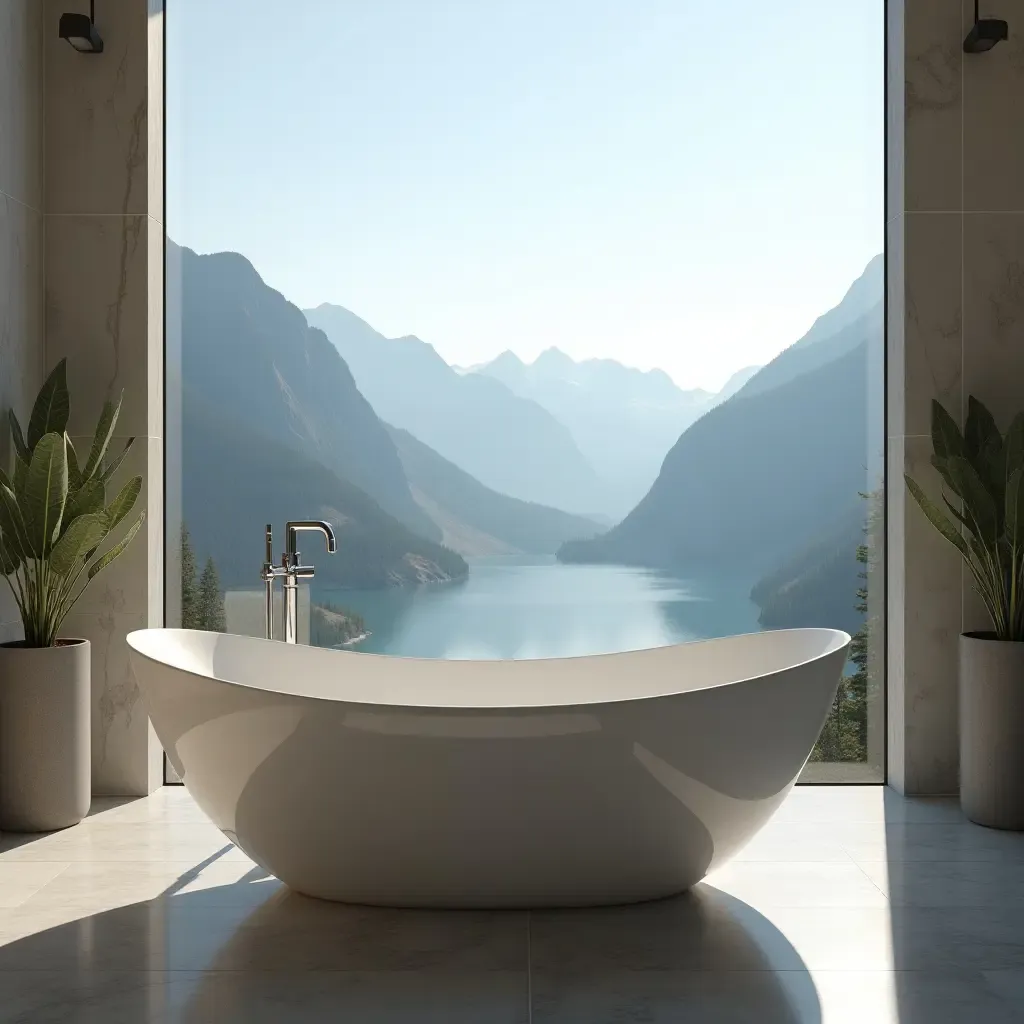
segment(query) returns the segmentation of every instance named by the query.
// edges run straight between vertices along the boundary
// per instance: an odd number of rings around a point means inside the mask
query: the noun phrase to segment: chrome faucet
[[[298,579],[313,579],[315,567],[302,565],[297,543],[299,532],[318,532],[324,536],[328,553],[335,554],[337,549],[336,537],[331,524],[324,521],[291,521],[286,524],[286,549],[281,558],[281,566],[273,566],[272,526],[266,525],[266,557],[261,574],[266,590],[266,605],[265,622],[267,639],[274,639],[273,608],[273,588],[275,579],[282,576],[285,608],[285,642],[294,645],[297,641],[298,608],[297,595]]]

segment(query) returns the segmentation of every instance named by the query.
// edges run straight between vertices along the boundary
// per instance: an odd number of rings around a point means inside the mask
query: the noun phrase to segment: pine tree
[[[858,546],[856,557],[862,568],[859,577],[863,582],[856,592],[856,610],[865,617],[862,624],[852,638],[848,657],[855,667],[853,674],[842,678],[833,706],[811,757],[812,761],[835,762],[864,762],[867,756],[868,682],[868,659],[874,633],[881,629],[876,617],[868,614],[868,575],[878,564],[880,548],[880,529],[882,522],[881,491],[862,495],[868,503],[866,531],[870,543]]]
[[[182,523],[181,534],[181,628],[198,629],[200,627],[195,554],[190,542],[190,537],[187,527]]]
[[[223,596],[221,591],[218,573],[213,558],[209,557],[206,562],[199,584],[199,610],[200,628],[211,631],[222,632],[226,631],[226,626]]]

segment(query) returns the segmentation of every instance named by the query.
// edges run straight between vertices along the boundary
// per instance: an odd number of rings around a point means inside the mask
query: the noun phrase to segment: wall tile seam
[[[921,216],[957,216],[961,217],[982,216],[1017,216],[1024,215],[1024,209],[980,209],[946,210],[906,210],[889,218],[886,225],[891,225],[902,217]]]
[[[0,196],[15,203],[25,209],[35,213],[41,216],[45,216],[44,211],[37,207],[18,198],[4,189],[0,189]]]
[[[139,219],[143,218],[154,219],[150,214],[144,211],[124,213],[125,212],[110,213],[90,211],[81,212],[67,211],[59,212],[47,211],[44,215],[49,218],[95,218],[118,219]]]

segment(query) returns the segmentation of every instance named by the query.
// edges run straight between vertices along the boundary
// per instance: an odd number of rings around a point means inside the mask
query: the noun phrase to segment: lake
[[[371,635],[353,649],[393,655],[451,659],[531,659],[615,652],[667,645],[683,641],[759,630],[756,607],[749,599],[750,582],[688,580],[624,566],[561,565],[552,559],[506,559],[471,561],[469,578],[459,582],[368,591],[318,589],[316,599],[329,601],[363,615]]]

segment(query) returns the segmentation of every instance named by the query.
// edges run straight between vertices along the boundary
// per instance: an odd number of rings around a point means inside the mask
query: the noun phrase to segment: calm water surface
[[[472,561],[467,581],[372,591],[318,591],[317,600],[327,599],[362,615],[372,635],[354,649],[394,655],[454,659],[526,659],[606,653],[666,645],[682,641],[758,630],[757,609],[749,599],[750,582],[713,582],[681,579],[629,567],[560,565],[553,560],[500,560]]]

